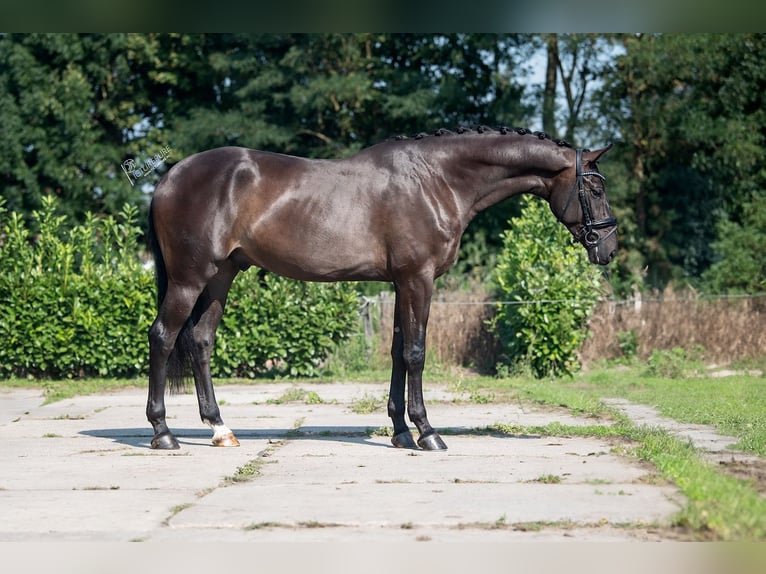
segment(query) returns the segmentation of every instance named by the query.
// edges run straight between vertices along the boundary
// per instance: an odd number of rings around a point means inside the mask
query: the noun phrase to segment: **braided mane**
[[[391,138],[396,141],[400,141],[413,139],[417,140],[429,137],[454,136],[454,135],[471,134],[497,133],[504,135],[511,133],[515,133],[519,135],[531,135],[541,139],[547,139],[559,146],[571,148],[571,144],[565,140],[553,138],[546,133],[541,131],[533,131],[526,128],[501,126],[494,128],[482,125],[480,125],[475,128],[460,126],[453,131],[445,128],[440,128],[431,133],[421,132],[411,136],[399,135]]]

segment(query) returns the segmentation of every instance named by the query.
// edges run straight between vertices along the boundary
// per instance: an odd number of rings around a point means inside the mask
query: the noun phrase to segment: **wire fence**
[[[602,299],[598,302],[613,305],[635,305],[636,301],[651,303],[674,301],[675,302],[690,302],[749,299],[759,299],[766,298],[766,293],[758,293],[754,294],[701,294],[693,296],[669,297],[660,295],[650,296],[644,296],[640,295],[624,299],[616,299],[608,298]],[[543,299],[510,301],[504,300],[469,301],[447,301],[434,299],[431,305],[467,305],[498,306],[529,305],[569,303],[581,303],[581,300],[569,299]]]
[[[634,353],[640,358],[649,356],[654,350],[680,347],[689,349],[702,347],[708,362],[725,363],[766,355],[766,293],[744,294],[704,294],[689,290],[647,294],[637,292],[626,298],[605,298],[597,303],[588,325],[589,335],[579,355],[586,365],[602,359],[618,358],[626,350],[620,345],[628,333],[635,341]],[[570,299],[494,300],[480,290],[468,293],[452,292],[437,293],[433,298],[429,323],[429,353],[443,363],[469,365],[490,369],[494,366],[500,347],[488,324],[499,306],[542,305],[576,303]],[[376,344],[381,355],[387,355],[390,347],[390,332],[393,327],[394,293],[384,292],[378,296],[360,298],[360,314],[364,327],[364,335]]]

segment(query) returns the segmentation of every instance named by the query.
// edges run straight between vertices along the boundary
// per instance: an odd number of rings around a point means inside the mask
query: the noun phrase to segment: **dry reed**
[[[640,358],[647,358],[654,350],[678,347],[692,349],[698,346],[703,349],[703,358],[706,363],[727,364],[739,360],[761,357],[766,353],[766,295],[736,298],[703,298],[692,292],[677,293],[668,288],[660,297],[645,298],[638,295],[628,302],[602,302],[597,306],[589,325],[590,335],[582,348],[581,359],[586,366],[600,359],[613,359],[623,355],[619,345],[620,334],[634,332],[636,343],[635,353]]]
[[[494,315],[494,306],[488,303],[488,295],[483,289],[477,287],[470,291],[440,291],[434,294],[430,311],[426,344],[428,361],[448,365],[470,366],[481,372],[486,372],[494,369],[498,348],[496,339],[489,329],[485,322]],[[379,300],[380,318],[379,353],[389,356],[393,328],[394,296],[390,293],[381,293]]]
[[[647,298],[637,294],[632,300],[615,302],[605,301],[598,304],[589,323],[589,335],[580,352],[581,361],[587,367],[602,359],[614,359],[624,355],[619,343],[627,333],[634,333],[635,355],[643,360],[655,350],[679,347],[686,349],[702,348],[704,362],[725,365],[739,360],[763,357],[766,352],[766,295],[737,298],[704,298],[693,292],[677,293],[669,289],[658,296]],[[427,344],[428,361],[446,365],[469,366],[480,372],[490,372],[494,369],[500,349],[497,339],[486,324],[495,315],[495,307],[484,289],[478,286],[470,291],[445,291],[434,294],[429,321]],[[376,337],[378,351],[382,357],[389,358],[393,322],[394,298],[392,293],[382,293],[371,308],[371,312],[380,314],[379,330],[371,336]]]

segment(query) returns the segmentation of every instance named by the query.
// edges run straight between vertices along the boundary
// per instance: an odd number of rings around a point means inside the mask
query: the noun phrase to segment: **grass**
[[[688,499],[688,503],[676,518],[676,525],[691,529],[702,536],[725,540],[766,540],[766,500],[743,481],[718,472],[712,465],[702,460],[693,446],[662,431],[652,430],[642,430],[643,437],[637,451],[639,457],[654,464],[662,475],[677,485]]]
[[[13,388],[38,388],[42,390],[45,396],[45,403],[51,403],[73,397],[127,389],[146,388],[146,381],[135,379],[103,379],[99,378],[88,379],[35,380],[19,378],[11,378],[9,379],[0,379],[0,387]]]
[[[761,497],[749,484],[720,472],[712,465],[701,458],[700,454],[692,445],[673,436],[664,430],[633,426],[629,423],[619,422],[615,425],[568,426],[554,424],[541,427],[523,427],[516,425],[494,425],[486,430],[517,435],[566,436],[606,436],[619,437],[637,444],[632,448],[623,450],[621,454],[634,456],[653,464],[664,478],[676,485],[687,498],[688,503],[675,518],[674,525],[689,531],[693,537],[705,540],[766,540],[766,498]],[[543,475],[531,481],[549,484],[561,483],[561,478],[554,475]]]
[[[544,484],[559,484],[562,482],[562,478],[560,476],[552,474],[545,474],[547,475],[542,475],[532,480],[531,482],[536,482]]]
[[[293,403],[297,402],[307,404],[323,404],[325,401],[314,391],[306,391],[305,389],[298,387],[293,387],[283,392],[283,394],[276,398],[267,400],[267,404],[278,404]]]
[[[162,525],[166,527],[168,526],[173,517],[194,505],[191,503],[184,503],[175,506],[170,509],[170,514],[163,520]]]
[[[260,475],[261,469],[263,462],[259,457],[258,459],[254,459],[237,468],[233,475],[229,476],[224,479],[224,484],[232,484],[252,481]]]
[[[382,409],[385,403],[385,399],[373,395],[366,392],[362,397],[355,399],[350,406],[351,411],[357,414],[369,414]]]
[[[222,485],[227,486],[234,484],[252,481],[261,475],[263,465],[268,463],[265,459],[272,456],[274,452],[284,444],[281,440],[274,442],[270,442],[269,446],[258,454],[257,458],[251,460],[236,469],[233,475],[228,476],[224,478]]]

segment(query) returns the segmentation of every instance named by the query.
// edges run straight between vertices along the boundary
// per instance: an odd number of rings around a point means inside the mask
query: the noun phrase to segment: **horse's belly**
[[[325,281],[386,280],[385,271],[385,256],[379,257],[373,242],[367,240],[351,241],[330,237],[323,237],[297,229],[292,229],[287,232],[260,240],[256,239],[249,247],[244,249],[245,255],[257,266],[272,272],[295,279],[310,281]]]

